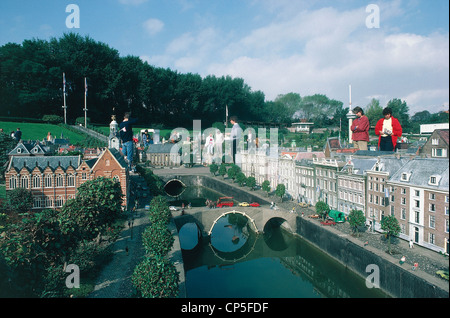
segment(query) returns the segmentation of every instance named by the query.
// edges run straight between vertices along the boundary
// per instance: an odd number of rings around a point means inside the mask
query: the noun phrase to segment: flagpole
[[[65,73],[63,73],[63,101],[64,103],[62,107],[64,110],[64,123],[67,124],[66,113],[67,106],[66,105],[66,86],[65,77]]]
[[[83,110],[85,113],[85,128],[87,128],[87,81],[85,76],[85,106]]]
[[[228,107],[226,104],[226,128],[228,128]]]

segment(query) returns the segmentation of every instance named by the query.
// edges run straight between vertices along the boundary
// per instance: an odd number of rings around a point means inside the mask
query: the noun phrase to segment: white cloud
[[[364,7],[343,11],[328,7],[315,10],[310,9],[288,10],[290,1],[277,2],[270,0],[262,2],[272,10],[282,7],[280,13],[261,26],[248,31],[224,30],[213,27],[184,33],[168,44],[164,56],[154,56],[150,60],[164,62],[166,67],[173,67],[182,72],[192,72],[204,75],[213,74],[218,76],[227,75],[243,78],[253,90],[262,90],[268,100],[273,100],[277,95],[295,91],[302,96],[320,93],[348,104],[348,85],[352,84],[352,105],[366,106],[373,96],[378,96],[382,106],[395,97],[406,100],[412,113],[419,111],[425,107],[448,105],[449,69],[449,33],[417,34],[400,32],[389,27],[389,19],[395,20],[398,15],[404,12],[399,1],[394,1],[383,6],[381,29],[368,29],[365,24],[367,14]],[[261,3],[255,0],[253,5]]]
[[[146,33],[150,35],[154,35],[160,32],[164,27],[164,23],[158,19],[157,19],[152,18],[147,20],[142,24],[144,29]]]

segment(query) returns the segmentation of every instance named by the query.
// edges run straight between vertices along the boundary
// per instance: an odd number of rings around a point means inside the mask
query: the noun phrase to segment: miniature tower
[[[115,115],[112,115],[111,118],[112,120],[110,124],[110,133],[108,139],[108,148],[113,148],[119,151],[120,143],[118,136],[118,128],[119,128],[118,124],[115,119]]]
[[[353,121],[356,117],[352,110],[351,92],[351,85],[349,85],[349,111],[346,116],[348,118],[349,122],[349,143],[350,145],[353,141],[352,140],[352,132],[351,128]]]

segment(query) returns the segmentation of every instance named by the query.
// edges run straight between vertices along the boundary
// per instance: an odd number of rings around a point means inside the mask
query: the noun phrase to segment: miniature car
[[[299,205],[301,207],[308,207],[308,204],[304,202],[300,202]]]
[[[251,207],[259,207],[260,205],[260,204],[256,202],[253,202],[249,204]]]
[[[249,207],[247,206],[251,205],[247,202],[241,202],[240,204],[239,202],[239,206],[245,207]]]
[[[174,206],[169,206],[169,210],[174,211],[179,211],[177,210],[179,209]]]

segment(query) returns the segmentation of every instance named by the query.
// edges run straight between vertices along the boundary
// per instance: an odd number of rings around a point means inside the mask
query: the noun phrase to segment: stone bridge
[[[206,207],[199,208],[195,208],[191,210],[186,210],[188,214],[175,218],[175,223],[179,231],[185,223],[195,223],[198,227],[204,237],[210,236],[215,225],[220,218],[228,214],[233,213],[241,214],[247,218],[252,229],[259,234],[264,232],[266,226],[270,220],[271,226],[275,224],[283,227],[289,231],[294,233],[297,228],[297,214],[279,210],[275,210],[265,207],[242,207],[239,206],[235,207],[218,208],[210,209]]]

